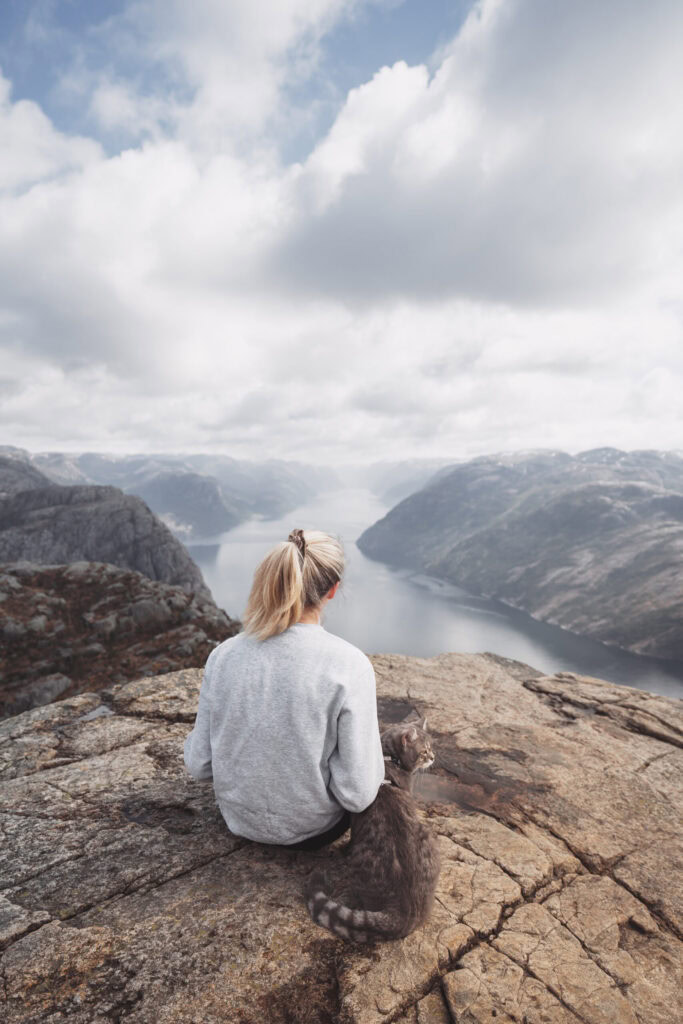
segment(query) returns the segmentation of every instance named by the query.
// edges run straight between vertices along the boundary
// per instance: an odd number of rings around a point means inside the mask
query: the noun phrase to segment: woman
[[[213,779],[218,804],[231,832],[256,841],[315,849],[339,837],[350,825],[349,812],[361,812],[373,801],[385,774],[377,716],[374,670],[368,658],[356,647],[322,628],[321,611],[336,594],[344,569],[344,553],[338,541],[323,532],[295,530],[266,556],[256,570],[244,620],[245,631],[218,645],[206,662],[195,725],[185,743],[185,764],[196,779]]]

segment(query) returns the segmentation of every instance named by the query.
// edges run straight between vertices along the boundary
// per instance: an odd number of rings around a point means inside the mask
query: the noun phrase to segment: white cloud
[[[176,101],[171,97],[165,97],[142,95],[128,82],[113,80],[107,75],[100,75],[90,97],[88,112],[91,119],[106,134],[121,133],[130,140],[163,137],[164,127],[168,122],[176,119],[179,107]],[[87,91],[87,84],[83,82],[83,91]]]
[[[170,129],[200,154],[225,153],[249,145],[269,146],[262,129],[273,131],[279,118],[287,120],[292,112],[283,110],[284,92],[306,81],[320,60],[319,42],[338,22],[351,20],[361,8],[388,0],[254,0],[248,3],[220,0],[135,0],[101,26],[96,35],[106,39],[112,55],[107,69],[79,69],[76,77],[83,87],[89,81],[93,90],[90,112],[101,130],[113,132],[124,131],[133,140]],[[143,74],[136,82],[128,77],[131,55],[155,70],[152,83]]]
[[[334,294],[346,300],[412,295],[421,300],[460,295],[510,303],[586,302],[631,288],[679,257],[682,243],[683,89],[683,6],[661,0],[648,5],[609,3],[574,2],[557,11],[542,0],[495,1],[476,6],[430,79],[424,67],[410,68],[402,63],[380,70],[370,82],[352,92],[331,131],[300,170],[290,231],[277,254],[288,286]]]
[[[11,99],[11,84],[0,72],[0,150],[3,155],[0,164],[0,191],[16,189],[58,174],[81,169],[101,157],[101,146],[96,142],[87,138],[69,137],[56,130],[38,105],[28,100],[22,100],[13,103]]]
[[[226,127],[231,133],[237,125],[258,125],[271,115],[285,77],[296,75],[315,58],[315,44],[322,34],[355,5],[355,0],[260,0],[244,3],[226,3],[222,0],[207,0],[190,6],[182,0],[155,0],[152,7],[154,21],[153,48],[161,59],[178,61],[197,93],[186,121],[199,117],[204,124],[210,124],[224,136]],[[185,129],[194,134],[194,129],[186,124]],[[282,60],[289,53],[289,61]]]
[[[675,401],[683,382],[680,288],[683,245],[683,138],[677,128],[683,108],[680,4],[577,3],[552,9],[538,0],[482,3],[429,67],[398,63],[351,92],[330,131],[303,163],[286,168],[279,160],[274,122],[284,124],[286,84],[316,58],[317,44],[329,26],[355,9],[350,0],[182,4],[137,3],[106,30],[121,44],[135,28],[140,52],[164,68],[171,87],[165,99],[106,69],[93,85],[90,111],[112,130],[126,130],[131,148],[107,158],[95,141],[59,133],[35,103],[12,102],[5,82],[0,125],[13,144],[7,192],[0,199],[0,422],[6,441],[34,448],[187,449],[328,459],[471,454],[508,447],[683,446]]]

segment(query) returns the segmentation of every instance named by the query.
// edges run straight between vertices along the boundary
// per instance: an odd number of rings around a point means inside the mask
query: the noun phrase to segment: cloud
[[[679,259],[681,240],[683,137],[677,128],[683,115],[682,61],[683,7],[663,0],[646,5],[579,1],[556,11],[541,0],[478,3],[430,76],[426,68],[396,63],[350,94],[332,129],[298,171],[289,229],[271,258],[286,287],[366,302],[399,295],[430,301],[455,295],[516,304],[583,303],[615,295],[657,274],[668,260]],[[671,238],[672,213],[679,228]]]
[[[56,175],[80,170],[101,157],[101,146],[91,139],[79,137],[69,137],[55,130],[51,122],[36,103],[26,100],[21,100],[13,103],[11,97],[11,84],[0,72],[0,143],[4,157],[0,167],[0,193],[20,188]]]
[[[204,154],[232,152],[250,145],[264,146],[264,128],[285,130],[291,130],[291,110],[283,111],[284,95],[308,79],[320,61],[320,40],[335,26],[352,18],[361,8],[388,0],[252,0],[248,3],[227,3],[222,0],[198,0],[190,6],[183,0],[136,0],[89,31],[88,38],[80,41],[80,60],[75,76],[76,87],[92,93],[89,114],[100,130],[134,140],[145,137],[155,138],[167,131]],[[131,57],[142,71],[131,77]],[[106,41],[107,58],[103,62],[101,50]]]
[[[156,3],[130,3],[121,15],[92,30],[114,55],[108,65],[79,64],[89,115],[108,133],[124,133],[128,147],[108,155],[97,140],[58,131],[36,103],[12,100],[6,79],[0,105],[0,131],[13,142],[5,193],[0,194],[0,355],[3,371],[0,425],[8,442],[35,448],[185,449],[340,460],[358,457],[451,456],[549,444],[574,449],[600,444],[683,446],[674,396],[683,383],[680,285],[683,219],[679,182],[683,162],[680,4],[576,3],[552,11],[539,0],[477,3],[458,35],[426,65],[394,64],[350,92],[331,128],[304,161],[287,166],[279,155],[291,83],[314,67],[323,34],[357,8],[344,0],[259,0],[255,5]],[[136,70],[121,60],[130,39]]]
[[[248,4],[225,3],[221,0],[206,0],[190,7],[181,0],[154,0],[146,14],[152,21],[150,47],[158,59],[177,63],[196,92],[183,120],[182,131],[196,137],[198,129],[205,134],[210,128],[221,139],[233,134],[236,128],[261,126],[272,114],[285,79],[303,75],[316,57],[315,48],[320,38],[337,20],[350,13],[357,4],[354,0],[282,0],[276,4],[268,0],[253,0]]]

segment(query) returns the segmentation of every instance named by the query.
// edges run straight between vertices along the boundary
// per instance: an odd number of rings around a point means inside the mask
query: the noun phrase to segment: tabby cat
[[[346,939],[362,942],[396,939],[406,936],[425,921],[430,913],[440,866],[437,844],[432,834],[419,820],[412,792],[414,773],[429,769],[434,759],[424,719],[419,725],[405,722],[391,727],[382,734],[382,744],[385,757],[385,778],[373,803],[363,812],[352,815],[352,833],[346,865],[351,882],[336,890],[331,889],[323,872],[313,872],[306,890],[307,904],[314,922]]]

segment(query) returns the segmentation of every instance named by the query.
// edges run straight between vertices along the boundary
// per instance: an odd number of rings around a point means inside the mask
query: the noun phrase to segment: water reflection
[[[683,697],[683,665],[631,655],[534,620],[528,615],[494,601],[477,597],[447,582],[407,570],[396,570],[366,558],[354,543],[363,530],[385,514],[388,508],[369,491],[347,489],[322,495],[279,520],[252,519],[225,534],[188,548],[202,570],[217,603],[235,617],[243,613],[256,565],[275,542],[285,539],[292,528],[321,529],[341,537],[348,558],[344,584],[326,612],[325,627],[370,653],[397,653],[426,657],[446,651],[474,652],[489,651],[527,663],[544,672],[573,671],[672,696]]]

